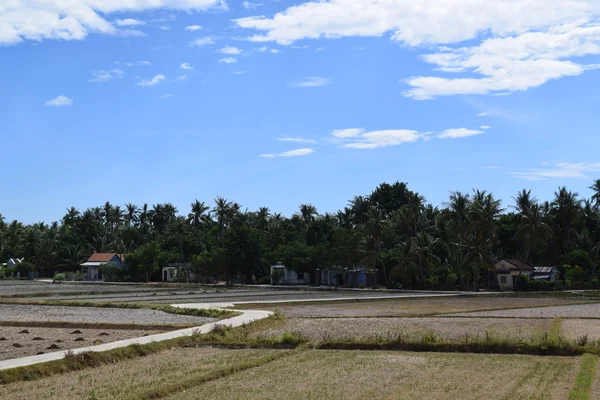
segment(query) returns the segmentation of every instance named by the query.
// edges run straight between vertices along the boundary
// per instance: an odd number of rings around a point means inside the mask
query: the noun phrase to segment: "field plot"
[[[177,393],[168,398],[173,400],[218,399],[424,399],[566,399],[577,370],[577,358],[566,358],[500,355],[433,354],[423,353],[339,351],[309,351],[298,355],[277,360],[260,367],[248,370]]]
[[[177,384],[198,381],[209,378],[211,374],[227,372],[229,368],[245,363],[261,361],[264,357],[284,355],[284,351],[270,350],[232,350],[205,348],[196,348],[182,349],[178,348],[166,352],[85,371],[73,372],[33,382],[23,382],[0,386],[0,398],[15,400],[48,399],[74,400],[87,399],[131,399],[148,398],[150,394]]]
[[[10,359],[58,351],[78,348],[95,345],[152,334],[157,334],[163,332],[159,330],[145,330],[101,329],[77,329],[53,328],[8,327],[0,327],[0,360]]]
[[[557,298],[533,298],[484,296],[478,297],[461,297],[444,297],[413,299],[409,298],[403,299],[377,300],[318,304],[274,304],[270,305],[266,304],[246,305],[236,307],[241,309],[248,308],[259,309],[278,310],[288,317],[374,317],[422,315],[433,315],[442,313],[463,312],[492,309],[503,309],[521,307],[542,307],[539,309],[546,310],[546,306],[572,304],[582,304],[582,301]],[[485,312],[471,315],[488,316],[493,314]],[[594,306],[600,315],[600,304]],[[519,310],[508,310],[507,314]]]
[[[498,310],[466,313],[461,315],[463,315],[482,317],[502,317],[525,318],[555,318],[559,317],[570,318],[600,318],[600,303],[595,303],[593,304],[582,304],[560,305],[549,307],[528,308],[524,309]]]
[[[311,318],[307,319],[299,318],[286,319],[284,323],[276,329],[269,330],[260,334],[266,336],[279,336],[286,332],[295,332],[317,342],[322,340],[344,338],[367,338],[371,337],[394,338],[401,334],[409,337],[426,334],[431,334],[448,340],[461,340],[467,335],[474,337],[479,336],[483,338],[487,334],[503,339],[529,339],[543,335],[550,326],[551,320],[541,319],[518,320],[510,319],[475,318],[439,318]]]
[[[90,294],[95,293],[107,293],[111,292],[122,293],[132,293],[148,291],[165,290],[169,290],[164,288],[156,287],[156,285],[127,285],[95,284],[91,283],[81,284],[53,284],[42,282],[14,280],[0,281],[0,297],[21,296],[46,294],[50,295],[86,293]]]

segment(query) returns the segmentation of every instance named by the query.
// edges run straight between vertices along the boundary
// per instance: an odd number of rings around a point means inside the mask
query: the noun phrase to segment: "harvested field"
[[[154,334],[161,333],[161,331],[131,330],[78,329],[50,328],[13,327],[5,328],[0,326],[0,360],[24,357],[44,353],[78,348],[132,338],[139,337],[149,334]],[[76,334],[76,331],[82,332]]]
[[[193,379],[200,379],[213,373],[241,363],[259,359],[280,352],[276,350],[230,350],[206,348],[177,348],[169,351],[119,363],[100,367],[92,370],[72,372],[38,381],[15,383],[0,387],[0,398],[10,400],[53,399],[69,400],[94,399],[132,399],[147,398],[148,394],[163,387]]]
[[[173,400],[222,399],[289,399],[449,399],[566,399],[577,371],[577,358],[567,358],[500,355],[407,353],[400,352],[320,351],[308,351],[298,355],[278,360],[254,369],[248,370],[177,393],[168,398]]]
[[[315,341],[343,338],[367,338],[377,336],[393,338],[400,334],[413,336],[431,333],[444,338],[458,340],[463,338],[467,335],[484,337],[488,333],[494,337],[499,338],[527,339],[542,335],[549,327],[552,320],[523,320],[501,319],[471,318],[374,318],[314,319],[293,318],[285,321],[281,326],[258,334],[268,336],[279,336],[286,332],[296,332]]]
[[[581,337],[588,336],[588,340],[600,340],[600,321],[591,319],[563,319],[561,327],[561,333],[563,337],[572,340],[576,340]]]
[[[534,307],[571,304],[581,305],[582,301],[553,298],[482,297],[446,297],[413,299],[409,298],[403,299],[363,301],[347,301],[336,303],[309,304],[305,305],[299,304],[288,305],[284,304],[275,304],[271,305],[265,304],[237,306],[241,309],[255,309],[278,310],[288,317],[374,317],[418,315],[433,315],[441,313],[463,312],[487,309],[502,309],[520,307]],[[598,308],[600,314],[600,304],[592,306]],[[487,316],[486,312],[481,315]]]
[[[490,316],[495,317],[532,318],[554,318],[558,317],[571,318],[600,318],[600,303],[593,304],[577,304],[557,306],[520,309],[487,311],[462,314],[470,316],[486,317]]]
[[[94,323],[125,324],[147,324],[151,325],[170,324],[188,324],[201,325],[215,320],[214,319],[194,316],[172,314],[154,310],[146,309],[107,308],[87,307],[49,306],[32,305],[0,304],[0,321],[48,321]]]

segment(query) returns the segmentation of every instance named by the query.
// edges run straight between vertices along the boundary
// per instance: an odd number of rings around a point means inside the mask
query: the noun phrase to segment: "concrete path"
[[[75,354],[79,354],[87,352],[100,352],[128,346],[134,344],[145,344],[187,336],[198,333],[203,334],[211,332],[215,326],[225,326],[238,327],[245,324],[268,317],[273,314],[272,312],[256,310],[239,310],[242,315],[192,328],[190,328],[142,337],[124,340],[93,346],[71,350],[54,352],[38,355],[15,359],[0,361],[0,370],[4,370],[14,368],[63,359],[68,353]],[[218,308],[211,304],[181,304],[173,307],[198,309],[201,308]]]

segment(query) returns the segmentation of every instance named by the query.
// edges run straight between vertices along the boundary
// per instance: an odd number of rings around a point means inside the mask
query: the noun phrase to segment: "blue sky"
[[[273,212],[294,213],[300,203],[311,202],[322,212],[339,210],[356,194],[367,194],[381,182],[405,181],[437,206],[446,200],[451,190],[489,189],[509,206],[518,190],[529,187],[541,201],[549,199],[562,184],[588,197],[591,181],[600,176],[599,94],[600,72],[600,4],[594,0],[553,1],[531,0],[525,8],[522,1],[457,0],[450,7],[445,0],[427,0],[423,8],[408,0],[334,0],[318,2],[258,0],[253,3],[234,0],[131,0],[126,7],[117,0],[83,0],[69,8],[60,0],[17,2],[0,10],[0,134],[3,160],[0,211],[6,218],[30,222],[59,220],[69,205],[83,209],[110,201],[114,204],[172,202],[184,213],[195,198],[209,202],[218,194],[252,209],[267,205]]]

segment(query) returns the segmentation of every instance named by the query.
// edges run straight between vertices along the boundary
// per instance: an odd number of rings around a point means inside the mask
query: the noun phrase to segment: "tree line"
[[[600,253],[600,179],[592,185],[593,197],[585,199],[563,187],[557,190],[552,201],[539,202],[528,189],[515,194],[514,204],[506,207],[491,192],[475,189],[471,193],[453,192],[442,206],[436,207],[428,203],[423,196],[409,189],[406,183],[382,183],[368,195],[354,197],[344,208],[336,213],[319,214],[312,204],[302,204],[294,215],[287,217],[263,207],[255,211],[244,210],[240,204],[218,197],[210,204],[195,199],[183,214],[171,203],[118,206],[110,203],[80,211],[71,206],[59,222],[24,224],[18,221],[7,222],[0,213],[0,259],[25,258],[27,267],[45,273],[75,268],[95,252],[111,252],[127,254],[127,267],[119,278],[142,281],[160,278],[159,267],[171,263],[181,263],[201,277],[215,276],[223,280],[239,279],[242,283],[265,283],[270,281],[270,266],[279,262],[298,272],[313,273],[319,269],[334,267],[349,270],[361,265],[378,272],[387,286],[417,289],[485,289],[490,281],[489,271],[496,261],[505,258],[515,258],[533,265],[557,266],[573,282],[598,282],[598,264]]]

